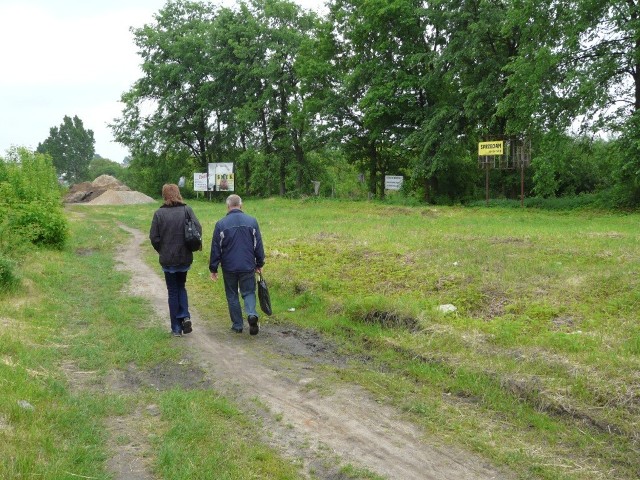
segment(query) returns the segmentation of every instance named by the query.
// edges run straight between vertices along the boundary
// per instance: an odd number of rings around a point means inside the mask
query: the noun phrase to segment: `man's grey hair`
[[[241,197],[235,194],[230,194],[232,195],[229,195],[226,201],[227,206],[230,208],[234,208],[241,207],[242,205],[242,201]]]

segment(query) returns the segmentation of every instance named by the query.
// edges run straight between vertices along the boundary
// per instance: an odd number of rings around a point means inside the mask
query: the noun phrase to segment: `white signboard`
[[[385,175],[385,189],[388,190],[400,190],[401,187],[403,182],[403,176],[397,176]]]
[[[201,192],[207,191],[207,177],[208,177],[207,173],[194,173],[194,191],[203,191]]]
[[[234,191],[234,184],[235,176],[233,172],[233,163],[208,163],[208,189],[214,191]]]

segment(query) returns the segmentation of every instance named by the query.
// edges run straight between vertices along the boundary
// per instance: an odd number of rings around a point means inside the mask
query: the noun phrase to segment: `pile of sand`
[[[156,201],[152,198],[140,192],[134,191],[126,191],[108,190],[101,195],[87,203],[89,205],[115,205],[134,204],[155,203]]]
[[[63,201],[66,203],[80,203],[90,205],[113,205],[130,204],[155,203],[154,199],[140,192],[133,191],[127,186],[114,177],[107,175],[101,175],[92,182],[83,182],[72,186]]]

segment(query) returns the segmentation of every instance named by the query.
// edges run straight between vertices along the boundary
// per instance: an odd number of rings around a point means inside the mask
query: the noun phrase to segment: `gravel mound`
[[[127,191],[107,190],[106,192],[94,199],[86,203],[88,205],[116,205],[135,204],[156,203],[156,200],[140,192],[134,191]]]
[[[140,192],[133,191],[127,186],[113,176],[107,175],[101,175],[92,182],[84,182],[72,185],[64,199],[64,203],[79,203],[89,205],[112,205],[154,203],[154,199]]]

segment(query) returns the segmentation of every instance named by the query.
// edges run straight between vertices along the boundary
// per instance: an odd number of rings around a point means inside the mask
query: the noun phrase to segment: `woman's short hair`
[[[179,187],[175,184],[165,184],[162,188],[162,196],[164,200],[164,204],[170,206],[181,204],[183,204],[183,200],[180,193]]]

